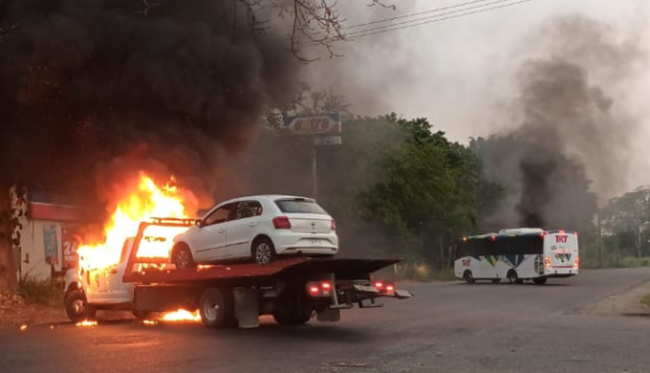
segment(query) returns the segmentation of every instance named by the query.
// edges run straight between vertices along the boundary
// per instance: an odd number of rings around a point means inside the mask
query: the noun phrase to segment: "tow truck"
[[[97,310],[130,310],[137,318],[146,319],[157,313],[184,309],[192,312],[198,310],[203,324],[209,327],[222,328],[229,327],[254,328],[259,326],[261,315],[272,315],[279,325],[299,325],[307,323],[315,314],[318,321],[333,322],[340,320],[340,311],[354,307],[365,308],[382,307],[379,298],[388,297],[403,299],[413,297],[410,292],[397,289],[394,284],[373,280],[372,273],[398,263],[401,259],[322,259],[303,257],[279,259],[265,265],[254,263],[236,263],[212,265],[200,265],[195,268],[177,269],[171,262],[170,258],[148,257],[146,247],[152,240],[164,244],[165,238],[155,233],[162,229],[182,231],[195,223],[192,219],[155,218],[140,223],[136,236],[125,241],[119,264],[101,269],[71,269],[66,274],[64,301],[67,315],[74,322],[93,319]]]

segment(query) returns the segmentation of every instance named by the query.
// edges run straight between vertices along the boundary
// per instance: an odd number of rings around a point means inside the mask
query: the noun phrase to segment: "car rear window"
[[[288,199],[286,200],[276,200],[275,203],[283,213],[301,213],[324,214],[328,213],[316,203],[313,201],[302,199]]]

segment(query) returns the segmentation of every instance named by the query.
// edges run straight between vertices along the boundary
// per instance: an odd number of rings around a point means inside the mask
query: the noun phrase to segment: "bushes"
[[[624,268],[650,267],[650,257],[643,257],[639,258],[637,257],[627,256],[620,259],[615,267]]]
[[[27,301],[33,303],[55,306],[61,306],[62,304],[63,285],[60,281],[54,280],[39,280],[31,279],[27,276],[24,276],[19,282],[19,294]]]

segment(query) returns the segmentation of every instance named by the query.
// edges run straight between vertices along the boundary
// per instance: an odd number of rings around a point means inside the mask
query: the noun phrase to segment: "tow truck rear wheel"
[[[224,328],[236,325],[236,320],[234,314],[234,305],[232,295],[220,288],[206,288],[202,293],[199,304],[199,309],[202,322],[206,326],[214,328]]]
[[[181,269],[190,269],[195,267],[196,265],[193,258],[191,251],[187,245],[181,243],[174,247],[171,260],[173,264],[175,264],[176,268]]]
[[[64,300],[66,313],[70,320],[75,323],[80,322],[87,319],[94,319],[96,314],[96,309],[88,304],[86,298],[85,294],[80,289],[76,289],[69,292],[66,296]]]
[[[288,296],[284,297],[284,301],[279,305],[273,313],[273,316],[276,322],[281,325],[304,325],[310,320],[313,315],[314,311],[313,307],[306,297],[298,292],[291,292]]]

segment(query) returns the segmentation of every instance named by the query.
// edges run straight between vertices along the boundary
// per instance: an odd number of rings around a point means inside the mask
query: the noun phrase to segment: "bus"
[[[525,280],[530,280],[539,285],[545,284],[548,278],[563,278],[578,275],[580,263],[577,232],[562,230],[544,230],[540,228],[518,228],[516,229],[505,229],[498,232],[466,237],[452,244],[454,255],[454,268],[455,276],[471,284],[479,280],[488,280],[496,284],[506,279],[515,284],[522,284]]]

